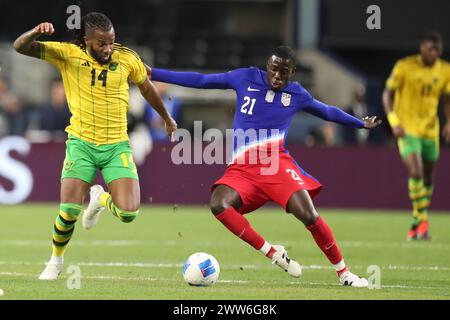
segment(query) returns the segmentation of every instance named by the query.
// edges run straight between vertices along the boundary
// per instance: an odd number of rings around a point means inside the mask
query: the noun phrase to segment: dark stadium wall
[[[407,192],[407,176],[396,149],[385,147],[368,147],[318,148],[293,147],[288,149],[302,168],[315,177],[324,185],[323,189],[314,202],[320,207],[347,208],[410,208]],[[156,145],[144,164],[139,170],[143,204],[190,204],[207,205],[210,193],[210,185],[223,174],[226,165],[176,165],[171,162],[171,146],[163,145]],[[38,202],[59,201],[59,181],[65,146],[64,143],[47,143],[45,144],[31,144],[30,151],[26,154],[13,151],[9,153],[8,159],[0,159],[3,164],[10,163],[12,159],[25,165],[32,174],[32,187],[25,201]],[[450,162],[450,150],[443,148],[437,169],[435,194],[432,203],[432,209],[450,211],[450,203],[448,196],[450,173],[448,166]],[[17,184],[6,178],[0,173],[0,194],[8,198],[8,192],[12,192]],[[6,156],[4,151],[0,156]],[[21,167],[16,165],[16,170]]]
[[[450,1],[444,0],[425,1],[421,0],[380,0],[376,1],[370,0],[321,0],[322,19],[322,35],[321,44],[327,47],[338,47],[384,49],[396,49],[400,50],[411,49],[416,50],[419,41],[425,32],[431,29],[441,32],[446,43],[450,38],[450,21],[447,16],[450,9]],[[369,5],[379,5],[381,13],[381,29],[374,31],[366,28],[366,20],[368,16],[366,12]]]

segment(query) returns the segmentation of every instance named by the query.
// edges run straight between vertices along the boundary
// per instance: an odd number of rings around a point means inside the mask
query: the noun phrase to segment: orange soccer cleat
[[[421,221],[417,227],[416,231],[417,233],[417,240],[429,240],[431,239],[428,228],[429,228],[429,222],[427,221]]]
[[[408,231],[407,238],[408,241],[415,240],[417,240],[417,226],[412,226],[410,230]]]

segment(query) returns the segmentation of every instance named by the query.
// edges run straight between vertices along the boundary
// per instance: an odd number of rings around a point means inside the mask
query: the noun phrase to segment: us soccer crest
[[[287,93],[282,93],[281,100],[282,105],[286,107],[290,105],[291,99],[291,95]]]

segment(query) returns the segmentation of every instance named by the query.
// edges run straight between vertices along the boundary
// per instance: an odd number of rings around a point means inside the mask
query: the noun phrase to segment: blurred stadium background
[[[80,3],[82,12],[99,11],[109,16],[115,27],[117,41],[136,50],[148,65],[177,70],[194,70],[207,73],[222,72],[241,67],[256,66],[264,69],[266,60],[273,47],[282,44],[290,45],[299,52],[296,78],[319,99],[359,116],[367,114],[380,116],[385,121],[381,127],[371,132],[351,130],[328,123],[303,113],[296,117],[289,132],[288,148],[300,164],[323,183],[325,188],[317,200],[318,206],[349,208],[409,208],[405,170],[401,162],[381,105],[381,95],[385,81],[397,59],[417,52],[421,36],[428,30],[437,30],[443,35],[445,49],[450,41],[450,2],[445,0],[422,1],[418,0],[375,1],[357,0],[298,0],[194,1],[130,0],[122,3],[95,0],[89,1],[47,1],[1,0],[0,5],[0,129],[0,205],[32,201],[57,202],[59,195],[59,180],[64,152],[64,129],[69,117],[65,104],[64,91],[59,81],[57,72],[47,63],[19,55],[11,47],[16,37],[43,21],[51,21],[57,32],[50,38],[43,36],[42,40],[69,40],[72,34],[66,29],[67,6]],[[209,197],[209,185],[223,173],[224,165],[174,165],[170,160],[170,143],[158,135],[158,122],[150,115],[136,87],[132,87],[130,97],[129,131],[136,146],[135,157],[140,169],[143,203],[180,204],[206,204]],[[166,101],[173,106],[179,126],[192,130],[194,120],[203,120],[203,129],[216,128],[223,130],[231,127],[235,96],[229,91],[198,90],[169,86],[160,88],[173,99]],[[448,199],[450,151],[449,146],[442,143],[441,156],[436,175],[436,187],[431,209],[450,211],[450,203]],[[381,6],[381,30],[370,30],[366,27],[367,7],[372,4]],[[443,59],[450,59],[449,51],[445,50]]]

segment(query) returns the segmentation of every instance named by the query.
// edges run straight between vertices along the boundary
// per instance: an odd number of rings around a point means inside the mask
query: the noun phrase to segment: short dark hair
[[[430,41],[434,43],[441,44],[441,45],[443,44],[443,40],[441,35],[439,32],[433,31],[427,31],[423,36],[421,42]]]
[[[87,30],[97,29],[105,32],[110,30],[114,27],[111,21],[105,14],[97,12],[90,12],[81,18],[81,29],[75,29],[74,39],[74,43],[82,47],[85,47],[84,38]]]
[[[292,61],[295,66],[296,62],[296,55],[295,51],[291,48],[287,46],[279,46],[272,50],[272,55],[274,55],[283,59],[288,59]]]

